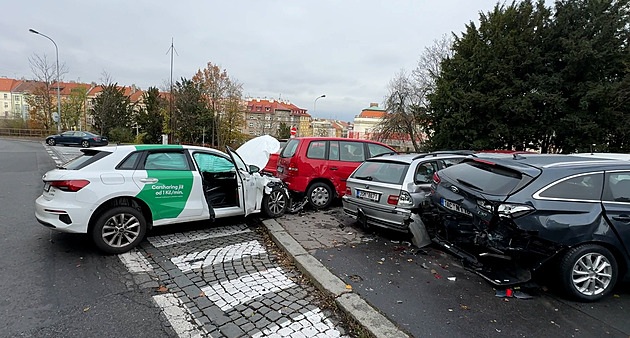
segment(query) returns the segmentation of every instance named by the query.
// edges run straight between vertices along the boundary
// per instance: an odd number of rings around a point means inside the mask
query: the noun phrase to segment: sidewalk
[[[275,243],[282,248],[295,263],[302,273],[309,277],[316,287],[334,299],[338,307],[353,319],[374,337],[408,337],[408,335],[356,293],[338,277],[308,252],[313,250],[360,243],[370,239],[351,228],[340,227],[341,220],[335,218],[334,212],[326,211],[314,213],[286,215],[282,218],[262,220]]]

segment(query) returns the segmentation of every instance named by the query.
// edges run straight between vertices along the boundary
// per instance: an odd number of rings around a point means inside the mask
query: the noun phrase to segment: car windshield
[[[475,190],[494,195],[508,195],[518,185],[522,178],[521,173],[500,166],[474,161],[470,161],[443,169],[440,174],[451,178],[455,178],[458,183]]]
[[[408,169],[409,165],[404,163],[371,161],[362,163],[353,174],[352,177],[357,179],[377,182],[381,182],[395,184],[401,184]]]

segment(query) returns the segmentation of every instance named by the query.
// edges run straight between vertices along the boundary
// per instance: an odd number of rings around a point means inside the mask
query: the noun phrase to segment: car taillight
[[[401,191],[400,196],[399,194],[397,205],[400,206],[405,207],[412,206],[413,204],[413,200],[410,194],[406,191]]]
[[[298,176],[298,170],[297,166],[295,162],[291,161],[287,169],[288,169],[288,175],[291,176]]]
[[[433,182],[436,186],[437,185],[439,184],[441,180],[437,172],[436,171],[433,175]]]
[[[345,194],[350,196],[352,195],[351,190],[351,188],[350,187],[346,187],[346,189]]]
[[[73,192],[77,192],[90,183],[88,180],[66,180],[64,181],[50,181],[50,186],[58,189],[64,191]]]
[[[389,195],[388,198],[387,203],[393,205],[397,205],[399,198],[399,196],[397,195]]]
[[[511,218],[517,218],[525,215],[535,210],[532,206],[520,204],[504,203],[497,206],[497,212],[500,217]]]

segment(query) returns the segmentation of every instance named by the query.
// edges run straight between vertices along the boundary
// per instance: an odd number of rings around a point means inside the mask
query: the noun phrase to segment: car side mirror
[[[249,173],[252,174],[260,171],[260,168],[258,166],[254,165],[249,165]]]

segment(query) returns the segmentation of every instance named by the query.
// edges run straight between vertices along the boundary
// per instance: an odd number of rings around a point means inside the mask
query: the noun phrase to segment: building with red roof
[[[283,122],[289,127],[296,127],[299,136],[308,136],[310,125],[311,117],[305,109],[300,108],[293,104],[287,101],[270,99],[247,99],[244,116],[245,120],[245,125],[242,132],[249,135],[254,136],[268,135],[277,136],[278,129]]]

